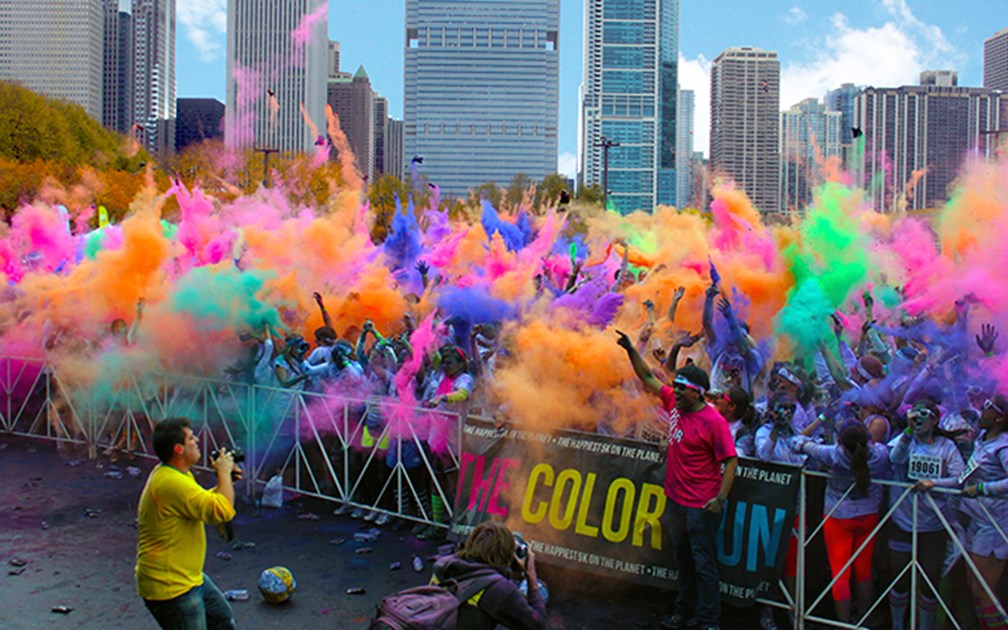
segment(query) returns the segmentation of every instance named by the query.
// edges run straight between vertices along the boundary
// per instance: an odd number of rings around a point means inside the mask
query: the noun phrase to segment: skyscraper
[[[784,211],[803,210],[812,200],[813,188],[824,180],[823,168],[829,159],[841,159],[842,113],[828,110],[827,106],[814,98],[808,98],[794,105],[788,110],[781,113],[781,151],[780,192]]]
[[[389,118],[388,122],[384,155],[386,172],[400,178],[405,177],[404,154],[404,124],[403,120]]]
[[[132,0],[132,14],[134,38],[133,115],[135,124],[139,126],[140,140],[147,150],[154,154],[164,155],[174,151],[176,114],[175,42],[176,32],[176,0]]]
[[[103,120],[103,88],[104,8],[102,0],[0,0],[0,80],[17,82],[29,89],[47,96],[77,104],[98,121]]]
[[[374,155],[374,177],[376,178],[382,174],[386,174],[385,150],[386,142],[385,137],[387,133],[388,121],[388,100],[375,92],[373,100],[373,115],[372,115],[374,131],[373,137]]]
[[[121,10],[122,0],[104,0],[105,7],[103,77],[103,110],[102,123],[106,128],[122,133],[128,133],[133,122],[133,39],[132,16],[130,12]]]
[[[849,161],[853,143],[854,111],[854,101],[861,88],[851,83],[844,83],[840,87],[827,92],[824,97],[824,101],[827,111],[839,112],[841,116],[841,134],[840,138],[842,159],[845,165]]]
[[[325,109],[327,92],[328,0],[228,0],[226,121],[225,138],[228,146],[278,150],[284,152],[311,152],[317,139],[299,111],[302,104],[321,135],[326,133]]]
[[[176,151],[181,151],[192,144],[212,139],[217,139],[223,137],[223,130],[222,126],[225,109],[225,104],[213,98],[179,98],[177,104]]]
[[[583,184],[590,186],[607,181],[610,202],[622,212],[641,210],[650,211],[658,204],[675,204],[678,184],[676,176],[677,114],[678,0],[587,0],[585,4],[584,78],[582,87],[580,152]],[[608,174],[606,169],[603,140],[620,144],[608,149]]]
[[[749,195],[755,206],[763,213],[780,211],[779,182],[780,155],[779,140],[780,127],[779,111],[780,66],[776,52],[747,47],[727,49],[715,58],[711,72],[711,108],[710,161],[715,175],[727,176]]]
[[[867,88],[860,93],[855,102],[855,125],[861,128],[865,137],[864,161],[856,173],[857,183],[866,188],[875,208],[880,211],[933,208],[947,200],[950,187],[967,159],[992,159],[996,150],[996,134],[982,133],[988,130],[1008,128],[1008,94],[988,89],[951,86],[904,86],[896,88]]]
[[[984,42],[983,86],[990,89],[997,89],[1008,92],[1008,28],[1004,28],[993,35]]]
[[[329,79],[327,102],[337,116],[342,130],[346,136],[361,174],[370,179],[374,176],[375,156],[375,144],[374,96],[369,77],[362,65],[352,77],[343,72]]]
[[[694,200],[693,190],[694,179],[693,166],[693,143],[695,104],[695,93],[691,90],[686,90],[679,88],[678,98],[676,132],[677,136],[675,165],[676,171],[676,205],[680,208],[688,207]]]
[[[446,195],[463,196],[479,184],[490,181],[504,186],[519,172],[537,180],[557,170],[559,0],[406,0],[406,28],[404,122],[405,156],[422,155],[424,172]]]

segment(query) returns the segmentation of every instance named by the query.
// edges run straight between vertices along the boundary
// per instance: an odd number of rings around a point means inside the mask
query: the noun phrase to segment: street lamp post
[[[253,150],[256,152],[263,153],[264,157],[263,176],[263,186],[267,188],[270,186],[269,177],[269,162],[271,154],[280,152],[279,150],[270,148],[257,148]]]
[[[597,147],[602,147],[603,151],[603,204],[606,209],[608,206],[608,175],[609,153],[609,148],[621,146],[619,142],[608,139],[603,134],[600,141],[594,144]]]

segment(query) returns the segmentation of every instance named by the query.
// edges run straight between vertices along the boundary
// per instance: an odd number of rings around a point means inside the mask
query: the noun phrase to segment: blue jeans
[[[686,619],[695,618],[697,623],[701,626],[718,624],[721,615],[720,584],[716,552],[716,536],[720,525],[721,515],[706,511],[700,508],[689,508],[670,500],[667,504],[671,517],[671,539],[676,558],[679,580],[679,589],[675,610]]]
[[[232,630],[236,627],[232,608],[218,588],[207,575],[203,573],[204,583],[173,599],[161,601],[144,600],[146,606],[163,630]]]

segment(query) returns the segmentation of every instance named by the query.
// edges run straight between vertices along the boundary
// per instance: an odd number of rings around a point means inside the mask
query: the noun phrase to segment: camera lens
[[[245,459],[245,454],[240,448],[236,448],[231,451],[234,463],[242,463]],[[216,460],[220,455],[220,449],[216,449],[211,452],[210,457],[211,460]]]

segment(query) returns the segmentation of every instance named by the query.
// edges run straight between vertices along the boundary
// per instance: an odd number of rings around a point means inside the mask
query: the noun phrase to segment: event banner
[[[493,518],[522,533],[540,559],[579,569],[649,584],[672,586],[676,578],[675,561],[668,536],[667,499],[663,492],[664,458],[655,445],[596,434],[573,432],[543,433],[495,426],[470,420],[466,425],[452,532],[461,539],[478,523]],[[800,471],[797,467],[740,459],[736,480],[722,515],[717,541],[723,602],[745,607],[779,581],[796,508]]]

